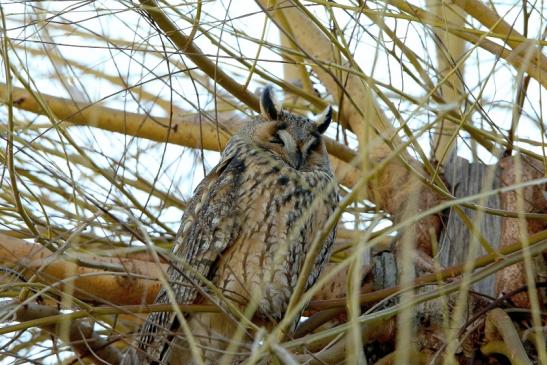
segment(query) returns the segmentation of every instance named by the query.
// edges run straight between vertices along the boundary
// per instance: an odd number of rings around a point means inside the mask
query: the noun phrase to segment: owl
[[[312,119],[292,114],[282,109],[275,100],[271,86],[267,86],[260,97],[261,115],[250,121],[229,140],[220,161],[198,186],[185,212],[173,249],[173,262],[167,272],[170,288],[161,289],[155,303],[204,303],[218,305],[219,313],[193,313],[183,318],[174,312],[153,313],[149,315],[139,334],[136,345],[126,353],[123,364],[193,364],[192,356],[201,356],[205,364],[237,363],[249,353],[254,334],[233,311],[234,307],[261,327],[270,328],[283,317],[308,251],[316,235],[322,230],[338,203],[337,185],[329,161],[322,135],[329,125],[332,115],[331,107]],[[323,244],[307,283],[308,287],[313,284],[328,261],[335,236],[334,228]],[[239,344],[226,351],[236,332],[240,331]]]

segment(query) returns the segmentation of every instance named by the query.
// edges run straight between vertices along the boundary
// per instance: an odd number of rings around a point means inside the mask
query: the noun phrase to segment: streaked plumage
[[[199,185],[184,214],[173,252],[176,257],[189,265],[195,272],[185,269],[181,262],[175,262],[167,272],[178,303],[212,302],[203,294],[212,292],[200,281],[200,276],[207,278],[233,303],[244,313],[252,297],[257,301],[253,322],[268,327],[283,317],[308,249],[317,233],[322,229],[338,203],[337,186],[329,165],[328,156],[320,135],[327,129],[332,113],[330,107],[314,121],[282,111],[275,103],[271,89],[267,86],[261,99],[262,116],[250,122],[229,141],[218,164]],[[156,313],[149,316],[138,340],[138,351],[132,350],[125,358],[125,364],[138,363],[191,364],[191,356],[179,324],[174,313]],[[239,320],[227,314],[193,314],[186,318],[200,346],[210,347],[204,353],[207,363],[217,363],[219,355],[214,349],[223,350],[233,334]],[[308,282],[313,284],[327,261],[335,236],[334,229],[324,244]],[[170,303],[167,292],[164,288],[156,299],[156,303]],[[252,333],[246,331],[245,343],[252,342]],[[144,361],[146,352],[150,359]],[[236,350],[245,351],[244,346]]]

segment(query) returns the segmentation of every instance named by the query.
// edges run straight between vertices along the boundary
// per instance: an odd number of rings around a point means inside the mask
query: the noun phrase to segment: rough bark
[[[444,178],[451,188],[451,192],[457,199],[486,192],[500,187],[499,176],[500,172],[496,165],[488,165],[478,162],[472,162],[452,154],[445,168]],[[440,238],[439,247],[439,263],[442,267],[446,267],[458,264],[462,264],[469,258],[468,254],[471,242],[474,236],[466,225],[454,210],[451,210]],[[501,217],[496,215],[488,214],[462,207],[464,213],[478,229],[481,235],[496,249],[499,245],[500,237]],[[494,277],[489,277],[474,285],[473,289],[482,293],[494,296]],[[501,209],[500,197],[496,194],[475,202],[480,205],[496,209]],[[476,249],[476,255],[472,259],[485,254],[484,248]],[[474,241],[478,246],[478,241]]]
[[[452,194],[457,198],[480,194],[502,187],[509,187],[522,182],[544,177],[543,166],[537,161],[526,158],[520,163],[521,156],[504,158],[496,165],[486,165],[480,162],[470,162],[454,154],[447,163],[444,176],[451,189]],[[438,262],[443,268],[455,265],[463,265],[485,253],[484,248],[479,246],[477,235],[452,209],[449,214],[439,242]],[[446,336],[445,322],[454,320],[453,310],[458,298],[458,294],[452,294],[442,300],[434,300],[416,308],[415,320],[418,325],[418,341],[420,347],[429,351],[436,351],[443,346],[443,342],[434,340]],[[501,256],[501,251],[509,244],[525,239],[520,230],[523,226],[517,218],[503,217],[461,207],[464,213],[482,236]],[[521,208],[517,203],[518,189],[476,199],[476,203],[480,206],[520,213],[544,213],[546,208],[545,195],[545,185],[537,184],[522,189],[525,205]],[[471,288],[475,291],[494,297],[510,292],[527,284],[523,262],[499,270],[495,276],[490,276],[474,284]],[[485,307],[484,299],[470,292],[458,324],[451,322],[451,326],[462,327],[466,325],[480,328],[480,324],[470,324],[469,320]],[[477,342],[476,333],[464,338],[462,348],[465,355],[471,358]],[[525,225],[527,229],[526,234],[533,234],[545,229],[545,221],[529,220]],[[511,297],[512,302],[519,306],[530,307],[526,292]],[[432,286],[419,290],[422,292],[436,289]],[[517,179],[518,174],[523,178]],[[543,260],[541,254],[538,259]]]
[[[501,206],[505,210],[522,213],[547,213],[547,201],[546,197],[547,185],[540,184],[501,193]],[[542,165],[537,161],[522,156],[517,157],[504,157],[499,164],[502,170],[501,179],[502,186],[508,186],[544,177],[545,173]],[[521,240],[532,234],[544,230],[547,222],[533,219],[527,220],[516,218],[504,218],[501,225],[501,247],[506,246],[516,240]],[[505,268],[496,274],[496,296],[502,295],[527,284],[526,274],[523,262]],[[529,308],[530,304],[527,293],[521,293],[511,299],[518,307]],[[538,265],[545,266],[543,257],[537,257]]]

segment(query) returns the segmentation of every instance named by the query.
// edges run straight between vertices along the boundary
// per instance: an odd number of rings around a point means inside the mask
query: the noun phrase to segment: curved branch
[[[26,278],[36,275],[39,280],[46,284],[63,283],[63,286],[72,281],[76,290],[75,294],[78,298],[122,305],[127,304],[153,303],[161,284],[155,279],[160,275],[160,270],[167,270],[167,263],[159,266],[152,262],[139,260],[132,258],[115,258],[78,256],[78,263],[72,262],[57,255],[41,245],[30,243],[20,239],[0,234],[0,263],[9,266],[19,266],[23,268],[22,275]],[[116,272],[126,273],[126,276],[112,275]],[[85,266],[92,266],[96,268],[90,268]],[[62,290],[62,286],[57,288]]]
[[[506,346],[506,351],[502,351],[511,361],[512,364],[521,365],[531,365],[532,363],[528,357],[514,325],[509,316],[500,308],[493,309],[487,314],[485,324],[485,337],[490,338],[497,338],[497,333],[503,338],[503,342]],[[481,346],[481,351],[486,354],[493,352],[499,352],[489,346],[486,348]]]
[[[260,112],[260,109],[258,97],[246,89],[244,85],[239,84],[221,69],[214,62],[209,59],[193,41],[193,39],[185,35],[180,30],[158,6],[154,0],[141,0],[142,7],[171,41],[179,49],[194,63],[205,73],[221,86],[256,112]]]
[[[65,332],[67,321],[60,321],[55,324],[38,326],[54,335],[52,336],[59,337],[66,333],[68,338],[64,339],[80,357],[88,357],[96,364],[119,364],[121,360],[121,352],[114,346],[110,345],[111,341],[101,337],[94,331],[92,323],[87,322],[83,319],[68,321],[68,333]],[[21,322],[30,321],[52,316],[58,316],[62,313],[57,309],[51,306],[33,303],[21,304],[19,308],[15,313],[15,319]]]

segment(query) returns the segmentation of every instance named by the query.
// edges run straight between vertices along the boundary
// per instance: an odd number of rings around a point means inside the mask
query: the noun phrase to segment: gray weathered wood
[[[454,153],[446,164],[444,176],[450,186],[452,194],[458,198],[471,196],[496,189],[500,186],[499,177],[499,168],[495,165],[488,165],[478,162],[470,162]],[[469,229],[452,209],[449,214],[447,222],[442,232],[439,243],[439,263],[444,267],[458,264],[463,264],[468,258],[470,244],[472,235]],[[463,208],[464,212],[479,229],[482,235],[496,248],[500,242],[501,224],[501,217],[469,209]],[[491,276],[473,285],[473,290],[489,295],[494,296],[494,277]],[[497,209],[501,207],[499,195],[495,194],[474,201],[474,203]],[[476,254],[470,258],[473,259],[486,253],[481,247]]]

